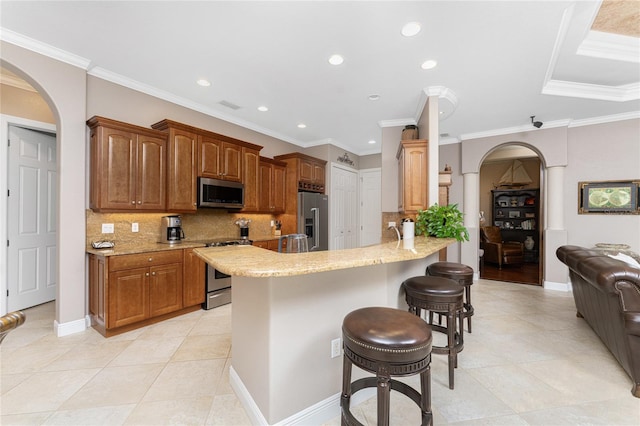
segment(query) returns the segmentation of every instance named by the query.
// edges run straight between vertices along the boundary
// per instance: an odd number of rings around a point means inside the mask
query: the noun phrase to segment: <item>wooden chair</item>
[[[502,265],[517,264],[522,264],[524,261],[524,247],[523,243],[514,241],[504,242],[501,235],[500,228],[496,226],[486,226],[481,228],[481,247],[484,251],[484,261],[494,263],[501,269]]]
[[[17,328],[24,323],[26,319],[26,315],[21,311],[17,311],[8,313],[0,318],[0,344],[9,332]]]

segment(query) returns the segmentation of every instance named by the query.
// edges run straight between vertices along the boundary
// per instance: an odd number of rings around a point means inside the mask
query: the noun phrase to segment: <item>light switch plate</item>
[[[102,233],[114,233],[114,224],[112,223],[104,223],[106,224],[102,224]]]
[[[131,231],[134,232],[139,232],[139,224],[137,222],[133,222],[135,223],[132,223],[131,227]]]

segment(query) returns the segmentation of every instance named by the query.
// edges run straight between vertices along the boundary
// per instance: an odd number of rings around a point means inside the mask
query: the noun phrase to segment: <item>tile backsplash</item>
[[[86,237],[88,246],[92,241],[107,240],[122,244],[147,243],[160,240],[160,225],[162,216],[173,215],[173,213],[97,213],[87,208],[86,213]],[[240,234],[239,227],[234,223],[237,219],[243,217],[251,220],[249,239],[263,239],[270,238],[273,234],[270,222],[276,217],[266,214],[252,214],[230,213],[226,210],[218,209],[201,209],[195,214],[181,214],[183,228],[185,235],[185,240],[203,240],[228,237],[239,238]],[[114,224],[114,233],[102,234],[102,227],[104,223]],[[138,223],[139,232],[132,232],[132,223]]]

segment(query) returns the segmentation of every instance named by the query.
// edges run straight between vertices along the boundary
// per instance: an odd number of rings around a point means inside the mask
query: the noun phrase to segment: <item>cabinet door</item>
[[[182,264],[169,264],[149,268],[150,277],[149,278],[149,313],[150,317],[154,317],[175,311],[182,308],[183,293]]]
[[[183,306],[186,307],[193,306],[205,302],[205,290],[206,264],[203,260],[193,253],[193,249],[184,249],[183,284]]]
[[[272,207],[271,202],[272,174],[272,165],[267,163],[260,163],[259,168],[259,192],[258,196],[259,202],[259,211],[264,212],[270,212]]]
[[[105,259],[104,257],[91,254],[89,257],[89,311],[91,318],[92,324],[98,324],[104,327],[106,319],[105,302],[105,282],[106,278]]]
[[[403,198],[402,203],[403,211],[415,211],[428,208],[428,175],[427,148],[425,143],[425,146],[409,146],[403,149],[403,154],[399,163],[399,168],[402,168],[400,176],[403,180],[399,182],[403,187],[400,192]]]
[[[196,171],[197,159],[197,134],[176,129],[170,129],[170,134],[168,148],[168,164],[167,168],[168,172],[167,187],[167,209],[174,211],[196,211],[197,195],[197,175]]]
[[[286,171],[286,167],[281,166],[277,165],[273,165],[272,170],[272,179],[271,188],[273,212],[276,213],[284,213],[286,208],[285,201],[285,196],[286,190],[285,185]]]
[[[104,127],[100,127],[95,143],[99,154],[95,166],[97,170],[94,176],[100,181],[96,188],[97,194],[94,195],[98,201],[97,208],[108,209],[136,209],[137,155],[136,134]]]
[[[242,154],[242,149],[240,146],[226,142],[221,142],[222,150],[221,152],[222,156],[221,160],[222,168],[221,172],[222,174],[221,178],[225,180],[238,182],[242,182],[242,165],[243,161]]]
[[[243,160],[243,180],[245,191],[245,198],[243,211],[257,211],[259,208],[258,185],[259,175],[259,151],[247,148],[243,148],[243,152],[242,156]]]
[[[313,182],[314,174],[314,167],[311,161],[304,159],[299,159],[299,167],[300,181],[312,183]]]
[[[220,141],[206,136],[199,136],[198,147],[199,145],[198,170],[198,176],[219,179],[221,167],[220,166],[220,154],[221,150]]]
[[[149,268],[137,268],[133,269],[113,272],[109,274],[108,296],[108,311],[107,328],[114,328],[138,322],[143,320],[149,317],[149,295],[148,290]]]
[[[138,177],[136,191],[136,208],[146,210],[164,210],[166,205],[166,178],[165,174],[166,166],[166,140],[139,134],[137,146],[137,173]]]
[[[321,164],[318,164],[314,163],[313,166],[313,183],[320,185],[324,185],[325,181],[325,166]]]

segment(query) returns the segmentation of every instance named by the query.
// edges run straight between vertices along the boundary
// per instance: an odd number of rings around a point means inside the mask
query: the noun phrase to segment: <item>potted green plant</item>
[[[468,231],[463,224],[463,213],[458,209],[457,204],[453,204],[445,206],[435,204],[424,210],[419,210],[416,219],[416,235],[427,235],[442,238],[455,238],[458,242],[469,241],[469,235]]]

